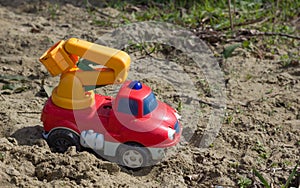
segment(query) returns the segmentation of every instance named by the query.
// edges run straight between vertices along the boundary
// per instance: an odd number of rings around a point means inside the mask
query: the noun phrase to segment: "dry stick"
[[[86,8],[90,8],[92,10],[96,11],[101,15],[105,17],[112,18],[114,18],[110,15],[105,13],[98,8],[97,8],[94,6],[87,0],[86,2],[86,6],[85,4]]]
[[[234,17],[233,18],[235,19],[236,8],[235,4],[235,0],[233,0],[233,9],[234,7],[233,13]],[[234,20],[233,19],[233,21],[234,21]]]
[[[19,111],[16,113],[21,114],[39,114],[42,112],[36,111]]]
[[[260,24],[265,22],[271,19],[270,17],[265,17],[267,18],[259,18],[251,20],[250,20],[243,22],[235,24],[233,24],[233,27],[235,27],[238,26],[236,27],[242,26],[256,24],[260,23],[258,24]],[[222,28],[216,30],[218,31],[222,31],[226,30],[230,28],[230,25],[229,27],[226,27]]]
[[[229,107],[225,104],[226,105],[218,104],[218,102],[210,101],[205,100],[200,98],[196,98],[192,96],[182,94],[178,96],[186,98],[199,102],[200,103],[202,103],[215,108],[227,108]]]
[[[241,31],[242,33],[237,36],[246,36],[244,37],[249,36],[279,36],[291,38],[295,39],[300,40],[300,36],[291,35],[283,33],[271,32],[264,32],[254,31],[254,32],[250,30],[245,30]]]
[[[4,102],[5,100],[6,102],[6,99],[1,93],[0,96]]]
[[[244,39],[247,38],[249,38],[253,36],[278,36],[290,38],[298,40],[300,40],[300,36],[291,35],[283,33],[269,32],[261,32],[251,33],[251,31],[249,30],[244,30],[243,33],[239,34],[237,33],[233,39],[231,38],[227,38],[225,34],[219,34],[219,35],[214,32],[212,33],[206,31],[202,32],[198,32],[198,36],[202,39],[206,39],[212,37],[218,41],[235,42],[240,42],[246,40]],[[240,37],[244,37],[246,38],[242,38]],[[245,33],[246,31],[246,35]]]
[[[276,10],[278,10],[279,4],[279,0],[276,0]]]
[[[268,36],[279,36],[291,38],[295,39],[300,40],[300,36],[291,35],[283,33],[269,32],[258,32],[260,33],[250,34],[253,36],[265,36],[263,35]]]
[[[289,170],[291,170],[295,168],[293,167],[286,167],[284,168],[270,168],[265,170],[269,172],[270,172],[270,171],[274,173],[277,171],[281,171],[286,170],[284,171]],[[297,170],[300,170],[300,167],[298,167]]]
[[[233,26],[231,27],[234,27],[235,21],[236,11],[235,0],[233,0],[233,17],[232,24]]]
[[[228,4],[229,16],[231,29],[233,32],[233,25],[232,21],[231,8],[230,3],[231,5],[231,0],[228,0]]]
[[[240,26],[256,24],[261,24],[273,18],[276,18],[280,13],[280,11],[277,11],[276,14],[270,17],[269,16],[267,17],[262,17],[251,20],[248,20],[244,22],[236,23],[235,25],[235,18],[234,16],[233,19],[233,27]],[[215,30],[220,31],[226,30],[230,28],[230,26],[226,27],[225,27],[218,29]],[[241,14],[252,14],[252,12],[241,12]],[[234,15],[235,17],[235,9],[234,11]],[[234,5],[234,10],[235,8],[235,3]],[[234,0],[234,4],[235,2],[235,0]],[[255,10],[254,12],[256,12]]]

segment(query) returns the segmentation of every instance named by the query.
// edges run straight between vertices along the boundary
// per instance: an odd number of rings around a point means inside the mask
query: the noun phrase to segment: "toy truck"
[[[130,63],[130,58],[128,54],[122,51],[110,48],[78,39],[72,38],[66,41],[63,40],[58,42],[43,54],[40,59],[52,76],[61,75],[59,84],[53,91],[51,96],[47,101],[43,109],[41,117],[44,127],[44,131],[43,135],[52,151],[57,152],[64,152],[71,146],[75,146],[78,151],[84,148],[90,148],[104,156],[114,158],[119,164],[132,168],[137,168],[149,165],[162,159],[166,148],[176,145],[179,142],[182,128],[179,122],[179,116],[176,111],[166,104],[157,100],[151,89],[146,85],[137,80],[133,81],[126,81]],[[123,84],[115,98],[94,93],[93,88],[110,84]]]

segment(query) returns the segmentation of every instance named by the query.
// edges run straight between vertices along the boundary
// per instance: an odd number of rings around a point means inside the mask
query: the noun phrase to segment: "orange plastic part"
[[[66,41],[62,40],[58,42],[55,45],[50,48],[41,56],[39,60],[42,62],[52,76],[56,76],[60,74],[65,71],[66,71],[74,66],[76,62],[76,58],[73,56],[71,56],[65,51],[63,46],[65,42]]]

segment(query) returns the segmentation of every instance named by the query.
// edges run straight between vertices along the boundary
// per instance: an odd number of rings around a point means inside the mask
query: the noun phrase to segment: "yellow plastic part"
[[[54,76],[58,75],[67,70],[73,67],[75,64],[70,56],[65,51],[63,47],[63,46],[65,42],[66,41],[62,40],[60,41],[50,48],[41,56],[39,60],[41,61],[50,73],[53,77]]]
[[[110,83],[121,83],[125,81],[127,77],[130,64],[130,56],[126,53],[120,50],[115,49],[100,45],[86,41],[73,38],[71,38],[65,42],[65,50],[73,54],[75,54],[83,58],[91,61],[97,64],[106,66],[114,71],[114,76],[113,80],[106,80]]]
[[[91,107],[94,103],[94,91],[85,92],[84,86],[95,86],[113,84],[117,83],[118,84],[124,82],[127,78],[130,62],[130,56],[126,53],[122,51],[107,47],[74,38],[71,38],[66,41],[60,41],[48,50],[41,56],[40,60],[51,74],[53,76],[61,74],[60,83],[52,92],[52,99],[53,103],[60,107],[68,109],[81,109]],[[107,68],[100,68],[89,71],[80,70],[75,66],[78,60],[78,56],[93,62],[97,64],[105,66]]]
[[[75,73],[75,75],[81,82],[84,86],[94,86],[99,85],[97,86],[103,85],[114,84],[114,76],[112,73],[114,72],[110,69],[101,69],[103,70],[95,71],[79,71]]]
[[[74,76],[74,72],[70,72],[62,75],[59,85],[53,90],[52,95],[52,100],[54,104],[63,108],[70,109],[75,109],[73,110],[87,108],[93,105],[94,103],[94,93],[95,92],[91,91],[86,92],[82,86],[81,80]]]

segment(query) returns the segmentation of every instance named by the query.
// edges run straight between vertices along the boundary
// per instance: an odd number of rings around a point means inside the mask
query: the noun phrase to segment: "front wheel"
[[[80,139],[78,135],[71,131],[66,129],[56,129],[58,130],[53,130],[50,134],[47,139],[48,144],[51,150],[54,152],[64,153],[70,146],[75,146],[77,151],[79,151],[81,147],[80,144]]]
[[[144,147],[137,144],[133,144],[129,143],[131,144],[122,144],[119,149],[118,154],[118,160],[121,165],[131,168],[138,168],[146,166],[149,163],[150,155],[147,149]]]

